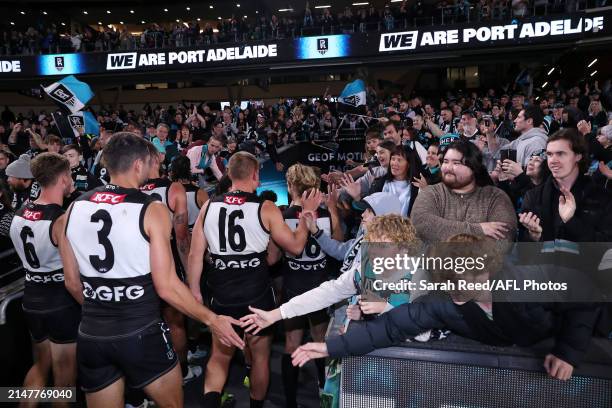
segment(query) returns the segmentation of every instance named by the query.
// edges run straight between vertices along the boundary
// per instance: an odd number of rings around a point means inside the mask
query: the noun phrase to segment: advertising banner
[[[272,67],[290,63],[308,66],[309,61],[319,64],[323,61],[359,58],[359,61],[383,61],[390,56],[416,56],[425,53],[478,50],[486,51],[511,46],[526,46],[548,44],[570,46],[583,39],[605,39],[612,34],[609,21],[612,16],[612,9],[596,12],[540,17],[504,22],[484,22],[422,27],[398,32],[337,34],[270,41],[257,43],[223,44],[186,48],[164,49],[147,49],[124,51],[58,54],[34,56],[0,56],[0,79],[45,77],[54,75],[159,72],[182,70],[220,70],[233,67]]]

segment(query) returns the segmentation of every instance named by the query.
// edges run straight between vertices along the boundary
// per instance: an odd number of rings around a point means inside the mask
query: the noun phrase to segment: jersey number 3
[[[235,210],[230,213],[228,218],[226,208],[221,208],[219,216],[219,248],[221,252],[227,252],[227,242],[234,252],[240,252],[245,249],[246,245],[245,231],[240,225],[236,225],[236,219],[244,219],[244,215],[242,210]],[[227,217],[227,229],[228,235],[226,238],[226,219]],[[237,241],[234,239],[237,237]]]
[[[105,273],[112,269],[114,262],[114,253],[112,245],[108,238],[112,225],[112,220],[110,214],[106,211],[101,209],[92,214],[90,221],[93,223],[97,223],[102,221],[102,228],[97,232],[98,238],[98,243],[104,248],[105,254],[103,259],[96,255],[90,255],[89,258],[90,262],[94,269],[101,273]]]

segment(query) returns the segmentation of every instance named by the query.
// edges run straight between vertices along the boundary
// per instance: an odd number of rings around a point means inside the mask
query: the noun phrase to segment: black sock
[[[207,392],[209,393],[205,393],[202,397],[202,407],[205,408],[220,408],[221,406],[221,393],[217,392]]]
[[[283,384],[285,393],[286,401],[286,408],[292,408],[297,407],[297,388],[299,373],[299,367],[295,367],[292,363],[292,359],[290,354],[283,354],[281,364]]]
[[[250,398],[250,408],[263,408],[263,407],[265,400],[256,400],[252,398]]]
[[[326,365],[326,361],[325,358],[319,358],[314,360],[315,364],[317,368],[318,381],[319,383],[319,388],[323,389],[325,384],[326,378],[325,369]]]

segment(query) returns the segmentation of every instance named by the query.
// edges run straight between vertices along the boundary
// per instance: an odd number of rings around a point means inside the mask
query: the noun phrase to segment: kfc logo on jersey
[[[31,221],[36,221],[41,219],[42,217],[42,212],[40,211],[36,211],[24,210],[23,217],[24,218]]]
[[[151,191],[155,189],[155,184],[153,183],[148,183],[150,184],[146,184],[139,189],[142,191]]]
[[[245,203],[246,201],[246,197],[234,196],[229,196],[229,195],[224,197],[224,202],[229,205],[241,205]]]
[[[104,192],[97,192],[91,196],[90,201],[97,203],[117,204],[123,202],[127,194],[119,194]]]

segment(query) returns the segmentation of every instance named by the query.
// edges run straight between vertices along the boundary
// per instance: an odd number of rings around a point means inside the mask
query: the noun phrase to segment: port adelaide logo
[[[62,71],[63,70],[65,65],[65,61],[64,56],[56,56],[54,59],[54,63],[55,67],[58,71]]]
[[[317,40],[317,50],[321,55],[325,55],[329,49],[329,39],[327,38],[321,38]]]

